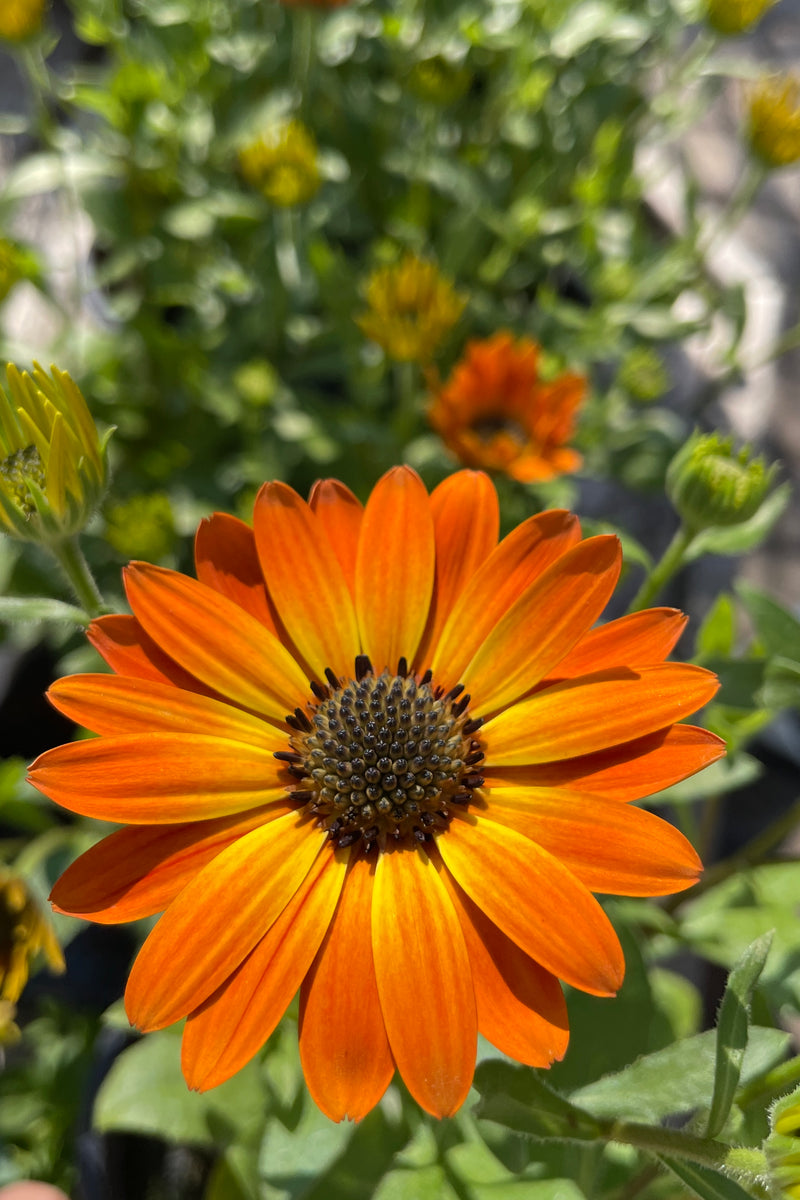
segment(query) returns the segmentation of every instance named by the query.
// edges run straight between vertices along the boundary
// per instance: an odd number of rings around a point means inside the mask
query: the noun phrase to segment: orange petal
[[[471,813],[455,815],[446,833],[436,839],[441,856],[458,883],[485,915],[527,954],[552,973],[578,989],[597,995],[613,995],[620,988],[624,973],[624,960],[617,936],[603,910],[585,886],[555,857],[516,831]]]
[[[376,867],[372,911],[372,941],[378,990],[392,1054],[406,1086],[423,1109],[437,1117],[451,1116],[466,1099],[475,1069],[477,1022],[470,964],[461,925],[437,869],[422,849],[383,852]]]
[[[438,684],[448,688],[460,682],[464,670],[487,637],[524,590],[550,565],[580,539],[580,528],[576,518],[566,511],[554,510],[530,518],[512,531],[495,549],[465,587],[444,626],[431,663]]]
[[[278,802],[270,806],[214,820],[176,825],[140,826],[118,830],[85,852],[56,881],[50,898],[55,910],[98,922],[111,924],[140,919],[163,911],[188,882],[225,847],[253,829],[290,811],[286,804]]]
[[[134,963],[125,992],[126,1010],[131,1022],[145,1032],[169,1025],[199,1007],[236,969],[280,915],[303,882],[326,836],[292,812],[252,831],[218,854],[178,895],[150,933]]]
[[[702,871],[702,865],[693,847],[677,829],[652,813],[600,796],[559,789],[512,789],[492,788],[486,794],[488,818],[506,825],[534,841],[557,858],[591,891],[618,895],[641,896],[665,895],[684,890],[694,884]]]
[[[477,471],[460,471],[448,477],[431,492],[430,505],[434,526],[436,560],[434,590],[427,628],[417,656],[417,664],[428,664],[442,629],[454,605],[476,572],[496,547],[499,529],[499,505],[494,485],[485,473]]]
[[[486,766],[520,766],[592,753],[654,732],[693,713],[712,698],[719,686],[716,676],[700,667],[670,663],[633,670],[615,669],[553,685],[493,717],[480,732],[486,747]]]
[[[217,737],[156,732],[85,740],[57,747],[41,755],[32,765],[28,779],[39,790],[69,811],[111,822],[138,824],[169,824],[182,821],[211,819],[284,799],[292,780],[269,749]]]
[[[253,531],[246,523],[233,516],[222,513],[215,513],[200,522],[195,539],[195,559],[197,576],[199,580],[232,600],[267,627],[273,633],[279,632],[268,596],[256,549]]]
[[[47,694],[54,706],[77,723],[98,734],[112,735],[155,732],[196,733],[243,742],[273,751],[286,749],[286,736],[256,716],[232,705],[164,683],[104,674],[84,674],[64,677],[53,684]]]
[[[689,619],[675,608],[653,608],[623,616],[587,633],[553,671],[552,675],[558,679],[574,677],[620,666],[639,667],[663,662],[675,646]]]
[[[500,1051],[517,1061],[533,1067],[548,1067],[552,1062],[563,1058],[569,1039],[568,1020],[565,1000],[558,980],[528,956],[492,923],[444,871],[442,876],[460,919],[468,949],[474,982],[479,1032]]]
[[[727,750],[724,741],[712,733],[692,725],[678,724],[634,740],[588,755],[525,767],[495,768],[482,771],[488,787],[507,787],[513,785],[527,787],[566,787],[579,791],[597,793],[618,801],[626,802],[648,796],[692,775],[723,756]]]
[[[133,563],[125,571],[126,592],[134,613],[151,637],[175,660],[203,682],[241,706],[282,723],[285,714],[308,700],[308,682],[299,665],[277,638],[260,623],[231,600],[203,584],[177,572],[145,564]]]
[[[396,467],[383,476],[372,491],[364,515],[357,561],[355,595],[363,652],[369,656],[376,674],[387,668],[394,671],[401,656],[413,663],[426,624],[432,595],[435,564],[435,548],[432,518],[428,494],[418,475],[408,467]]]
[[[158,647],[145,631],[135,617],[126,615],[109,615],[94,619],[87,629],[87,638],[112,670],[120,675],[162,682],[205,695],[217,694],[181,667]]]
[[[334,479],[315,481],[309,496],[309,505],[326,535],[338,560],[351,594],[355,593],[355,579],[358,545],[364,510],[362,504],[345,485]]]
[[[462,674],[462,679],[477,711],[489,713],[511,703],[539,681],[566,655],[602,612],[615,587],[621,566],[621,552],[618,540],[612,536],[600,536],[580,542],[560,557],[524,592],[499,621]]]
[[[221,1084],[247,1063],[270,1036],[298,989],[311,964],[333,916],[345,877],[348,853],[320,853],[292,898],[249,955],[236,970],[187,1020],[182,1043],[182,1067],[189,1087],[203,1091]]]
[[[306,1083],[315,1103],[330,1120],[362,1120],[381,1098],[395,1072],[377,989],[371,939],[371,917],[374,869],[364,857],[352,861],[334,919],[312,968],[302,985],[300,1015],[300,1052]]]

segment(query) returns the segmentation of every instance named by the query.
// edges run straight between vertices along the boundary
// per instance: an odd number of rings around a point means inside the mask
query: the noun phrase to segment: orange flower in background
[[[566,444],[573,435],[576,411],[585,397],[586,381],[581,375],[568,373],[546,382],[540,380],[538,368],[540,351],[537,344],[528,338],[514,339],[508,332],[500,332],[485,340],[470,342],[446,383],[436,387],[429,409],[429,421],[451,451],[466,465],[500,471],[526,483],[541,481],[580,468],[582,457]]]
[[[487,475],[464,471],[448,478],[429,495],[416,473],[401,466],[379,480],[365,508],[336,480],[315,484],[308,505],[284,483],[265,483],[256,501],[253,527],[219,513],[201,523],[196,542],[197,579],[139,562],[125,572],[132,616],[103,616],[91,624],[90,639],[115,673],[67,676],[49,692],[56,707],[100,736],[47,751],[30,770],[34,786],[71,811],[124,825],[84,854],[57,882],[52,896],[56,909],[108,924],[163,913],[135,960],[125,996],[129,1018],[144,1031],[186,1018],[182,1062],[189,1086],[205,1090],[226,1080],[259,1050],[300,988],[300,1055],[310,1093],[328,1117],[360,1119],[377,1103],[397,1069],[421,1107],[440,1117],[461,1106],[472,1082],[478,1029],[503,1052],[529,1065],[545,1066],[564,1055],[569,1030],[559,979],[594,995],[612,996],[623,982],[624,962],[615,932],[592,892],[658,896],[691,887],[701,868],[693,848],[670,824],[625,802],[648,795],[700,769],[724,753],[715,735],[678,721],[710,700],[718,682],[702,667],[664,662],[686,622],[674,609],[652,609],[591,629],[610,597],[621,567],[618,541],[607,535],[581,540],[577,519],[563,510],[534,515],[498,544],[499,503]]]

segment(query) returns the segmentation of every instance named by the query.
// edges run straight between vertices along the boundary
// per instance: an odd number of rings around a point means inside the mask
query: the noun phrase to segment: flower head
[[[105,491],[107,476],[106,450],[109,433],[101,440],[82,394],[68,374],[53,366],[49,375],[36,363],[30,375],[9,364],[6,369],[8,394],[0,386],[0,446],[3,456],[0,466],[0,525],[4,532],[23,539],[52,542],[81,531]]]
[[[451,450],[465,465],[502,471],[523,482],[541,481],[578,468],[582,462],[579,454],[565,445],[573,433],[576,410],[584,398],[586,386],[583,376],[567,373],[545,383],[539,378],[539,346],[527,338],[514,339],[509,333],[501,332],[486,340],[470,342],[447,382],[436,389],[429,411],[429,420]]]
[[[778,168],[800,161],[800,78],[784,75],[764,78],[751,94],[749,113],[749,140],[752,151],[767,167]]]
[[[747,446],[735,452],[732,437],[723,438],[719,433],[703,434],[696,432],[671,461],[667,471],[666,488],[670,499],[688,527],[695,530],[712,527],[737,525],[749,520],[758,511],[774,481],[777,466],[768,466],[762,457],[753,458]]]
[[[239,151],[239,161],[242,174],[249,183],[260,190],[269,201],[280,207],[293,207],[305,204],[315,195],[320,186],[320,176],[317,159],[317,147],[312,134],[300,121],[292,120],[263,133]]]
[[[32,36],[41,29],[47,7],[47,0],[4,0],[0,7],[0,38],[13,42],[21,42]]]
[[[0,869],[0,1044],[3,1040],[2,1028],[13,1019],[13,1007],[27,982],[31,961],[42,952],[51,970],[59,973],[64,970],[63,956],[49,921],[30,891],[23,878],[5,867]]]
[[[771,1195],[775,1192],[788,1200],[800,1200],[800,1087],[778,1099],[772,1107],[770,1114],[770,1133],[763,1145],[763,1153],[767,1162],[766,1179],[772,1186]]]
[[[717,32],[727,35],[742,33],[758,21],[765,11],[774,5],[775,0],[706,0],[706,20]]]
[[[428,362],[446,334],[460,317],[467,301],[455,291],[451,282],[441,275],[435,264],[408,253],[398,263],[376,269],[369,277],[366,287],[367,311],[356,319],[366,336],[381,345],[389,358],[399,361]]]
[[[265,483],[256,500],[253,527],[221,513],[201,523],[196,542],[197,580],[140,562],[129,566],[125,581],[133,616],[100,616],[88,635],[115,673],[65,677],[49,691],[54,706],[101,736],[48,751],[30,769],[33,785],[69,810],[124,825],[77,860],[57,882],[52,898],[57,909],[109,924],[164,912],[136,958],[125,995],[128,1015],[144,1031],[186,1018],[182,1063],[189,1086],[205,1090],[227,1079],[259,1050],[300,988],[300,1054],[311,1095],[330,1118],[361,1118],[376,1104],[397,1069],[420,1106],[441,1117],[462,1105],[472,1081],[478,1029],[506,1055],[544,1067],[567,1049],[567,1016],[558,978],[595,995],[612,995],[620,986],[625,965],[615,932],[592,892],[656,896],[690,887],[701,867],[684,836],[655,815],[627,803],[693,773],[722,754],[719,738],[680,721],[715,694],[716,677],[699,667],[663,662],[686,622],[678,611],[656,608],[591,629],[613,590],[620,568],[620,546],[608,535],[581,541],[577,520],[563,510],[534,515],[498,544],[498,498],[487,475],[461,471],[429,494],[413,470],[397,467],[378,481],[365,508],[336,480],[315,484],[308,505],[284,483]]]

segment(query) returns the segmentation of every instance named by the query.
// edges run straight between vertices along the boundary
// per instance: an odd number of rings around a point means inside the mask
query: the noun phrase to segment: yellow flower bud
[[[3,0],[0,4],[0,37],[10,42],[21,42],[38,32],[42,26],[47,6],[47,0]]]
[[[45,543],[57,542],[82,530],[103,495],[107,480],[106,449],[111,430],[101,439],[81,393],[69,375],[53,366],[49,375],[36,363],[30,375],[9,364],[6,371],[8,391],[0,390],[0,529],[15,537]]]
[[[41,953],[52,972],[61,973],[65,968],[63,955],[48,917],[34,897],[24,879],[7,867],[0,867],[0,1004],[15,1005],[27,981],[32,960]],[[0,1008],[0,1043],[3,1039],[3,1027],[13,1018],[13,1008]]]
[[[767,9],[774,4],[776,0],[706,0],[706,18],[710,26],[721,34],[734,35],[744,31],[757,22]]]
[[[457,293],[451,282],[442,275],[434,264],[409,253],[398,263],[377,269],[369,276],[366,286],[367,311],[356,318],[358,325],[369,338],[381,345],[389,358],[399,361],[428,362],[442,339],[459,318],[465,306],[466,299]]]
[[[776,466],[768,466],[762,458],[752,458],[747,447],[735,452],[731,437],[723,438],[718,433],[706,434],[695,433],[673,459],[668,467],[666,479],[667,494],[688,528],[695,531],[707,528],[741,524],[755,515],[765,498],[774,479]]]
[[[750,101],[749,118],[749,141],[752,153],[768,167],[777,168],[800,161],[800,78],[789,76],[777,76],[762,80],[753,91]]]
[[[768,1166],[767,1174],[768,1182],[771,1186],[770,1195],[774,1194],[793,1200],[800,1198],[800,1087],[776,1101],[770,1110],[770,1133],[762,1147]]]
[[[312,134],[301,122],[293,120],[265,132],[256,139],[239,150],[239,162],[242,173],[247,182],[259,189],[270,202],[280,207],[294,207],[307,203],[318,191],[321,181],[317,159],[317,147]]]

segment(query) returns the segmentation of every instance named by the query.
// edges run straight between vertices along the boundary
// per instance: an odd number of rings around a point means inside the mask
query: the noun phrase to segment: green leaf
[[[778,655],[800,663],[800,621],[773,599],[745,583],[741,583],[735,588],[752,620],[759,638],[770,655]]]
[[[736,1182],[704,1166],[660,1155],[659,1161],[699,1197],[703,1200],[748,1200],[755,1194],[745,1190]]]
[[[704,666],[719,676],[721,688],[714,699],[715,704],[748,710],[758,707],[757,695],[763,685],[766,666],[766,660],[762,658],[746,658],[731,660],[720,658],[713,658],[705,661]]]
[[[459,1200],[459,1195],[448,1181],[443,1167],[435,1164],[417,1169],[396,1169],[387,1174],[373,1195],[373,1200]]]
[[[349,1122],[335,1123],[321,1113],[308,1094],[304,1091],[301,1113],[290,1127],[278,1117],[271,1117],[268,1121],[259,1152],[259,1171],[262,1179],[277,1188],[283,1189],[294,1200],[307,1196],[342,1153],[354,1134],[354,1126]]]
[[[716,1032],[707,1031],[641,1058],[626,1069],[573,1092],[570,1100],[597,1117],[617,1117],[655,1124],[668,1116],[710,1107],[715,1075]],[[742,1067],[742,1079],[750,1079],[773,1065],[784,1053],[788,1038],[782,1031],[754,1026]]]
[[[714,1088],[706,1130],[707,1137],[716,1137],[722,1129],[732,1106],[740,1075],[747,1045],[751,1002],[754,989],[763,970],[773,938],[771,930],[750,944],[729,975],[718,1018]]]
[[[696,654],[699,661],[703,661],[707,656],[714,655],[727,657],[732,653],[735,639],[735,610],[731,595],[723,593],[717,599],[705,617],[697,633],[696,646]]]
[[[594,1141],[598,1131],[594,1121],[551,1088],[536,1071],[526,1067],[519,1067],[507,1061],[488,1060],[478,1064],[473,1085],[482,1096],[474,1112],[480,1118],[492,1121],[533,1138],[545,1140],[563,1138],[582,1141]]]
[[[740,555],[760,545],[787,507],[792,493],[791,484],[785,483],[770,494],[753,517],[739,525],[728,528],[715,527],[703,531],[696,536],[688,548],[684,558],[686,564],[707,554]]]
[[[87,626],[90,620],[89,616],[80,608],[59,600],[42,597],[8,597],[0,597],[0,621],[10,623],[21,623],[46,620],[67,621],[73,624]]]
[[[262,1119],[265,1101],[258,1063],[251,1063],[230,1080],[203,1095],[190,1091],[182,1075],[180,1064],[180,1032],[173,1029],[148,1035],[125,1050],[113,1065],[100,1090],[94,1107],[94,1124],[99,1131],[120,1130],[202,1145],[215,1145],[227,1140],[234,1131],[239,1135]]]
[[[776,710],[787,708],[800,708],[800,662],[777,655],[766,666],[763,686],[759,697],[767,707]]]

